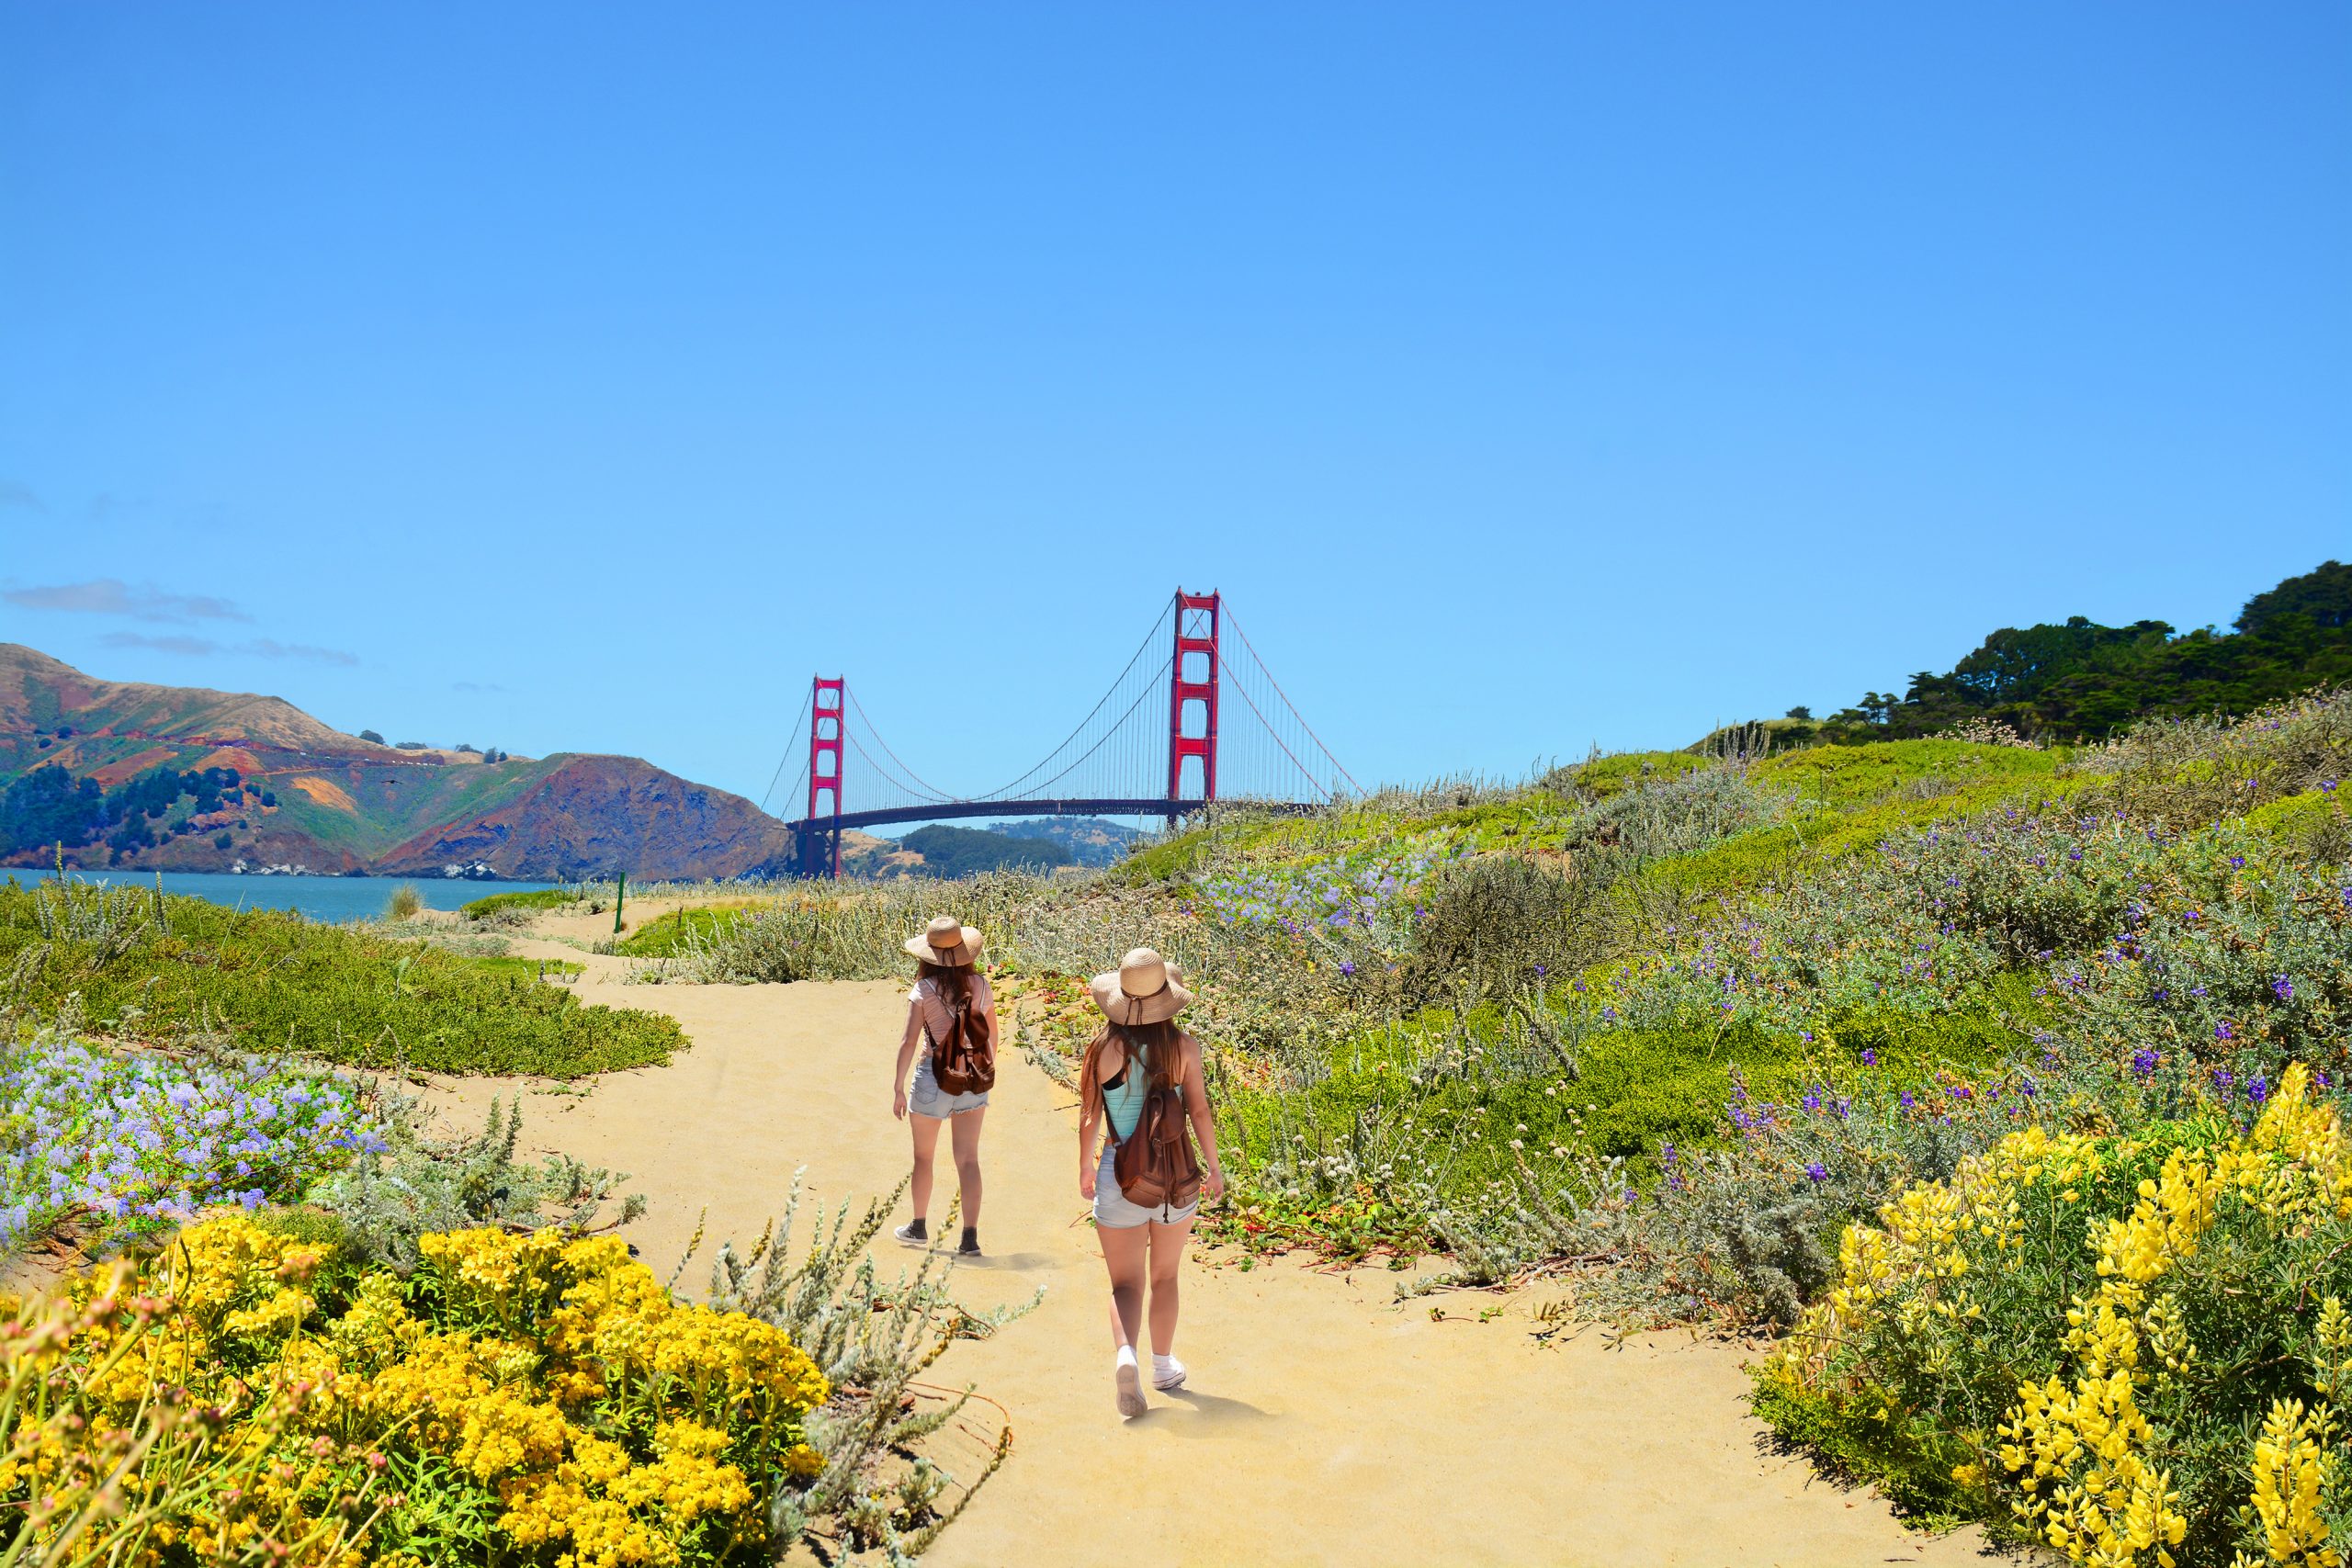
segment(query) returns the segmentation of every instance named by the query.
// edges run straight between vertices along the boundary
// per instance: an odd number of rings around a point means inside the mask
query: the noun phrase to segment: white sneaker
[[[1123,1359],[1117,1364],[1114,1372],[1116,1407],[1123,1417],[1137,1417],[1147,1413],[1148,1404],[1141,1392],[1138,1368],[1134,1361]]]
[[[1165,1392],[1182,1386],[1187,1377],[1187,1370],[1182,1362],[1171,1356],[1165,1358],[1155,1356],[1152,1383],[1156,1390]]]

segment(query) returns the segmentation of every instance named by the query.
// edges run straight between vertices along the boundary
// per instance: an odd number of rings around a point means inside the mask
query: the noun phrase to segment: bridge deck
[[[1019,818],[1044,815],[1116,816],[1159,816],[1189,814],[1209,803],[1200,800],[1173,800],[1159,798],[1067,798],[1002,801],[961,801],[863,810],[792,820],[786,825],[797,832],[813,827],[822,829],[860,828],[891,823],[979,817]]]

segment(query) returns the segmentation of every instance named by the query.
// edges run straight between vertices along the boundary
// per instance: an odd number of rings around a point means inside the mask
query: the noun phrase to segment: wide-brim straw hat
[[[925,931],[905,941],[903,950],[918,959],[945,966],[960,966],[975,962],[985,942],[978,928],[964,925],[954,917],[942,915],[932,918]]]
[[[1173,1016],[1193,1001],[1193,994],[1182,984],[1180,968],[1148,947],[1127,952],[1117,969],[1096,976],[1089,984],[1094,1003],[1113,1023],[1136,1025],[1161,1021]]]

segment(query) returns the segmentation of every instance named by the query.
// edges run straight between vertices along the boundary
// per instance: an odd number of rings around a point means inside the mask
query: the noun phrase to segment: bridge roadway
[[[957,801],[863,810],[797,819],[786,824],[794,830],[849,829],[893,823],[979,817],[1019,818],[1044,815],[1107,816],[1180,816],[1201,808],[1206,801],[1151,798],[1066,798],[1026,800]]]

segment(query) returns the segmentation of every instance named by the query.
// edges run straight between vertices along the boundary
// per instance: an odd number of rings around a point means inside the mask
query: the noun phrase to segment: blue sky
[[[1401,779],[1694,738],[1718,720],[1841,703],[1958,659],[1992,627],[2070,615],[2226,624],[2249,592],[2352,548],[2352,16],[2343,5],[1842,6],[98,6],[0,0],[0,630],[105,676],[277,692],[339,726],[522,750],[616,750],[758,796],[815,668],[845,671],[899,750],[942,784],[986,788],[1044,752],[1096,698],[1177,584],[1225,590],[1292,694],[1358,778]],[[971,671],[969,701],[948,700],[940,669]]]

